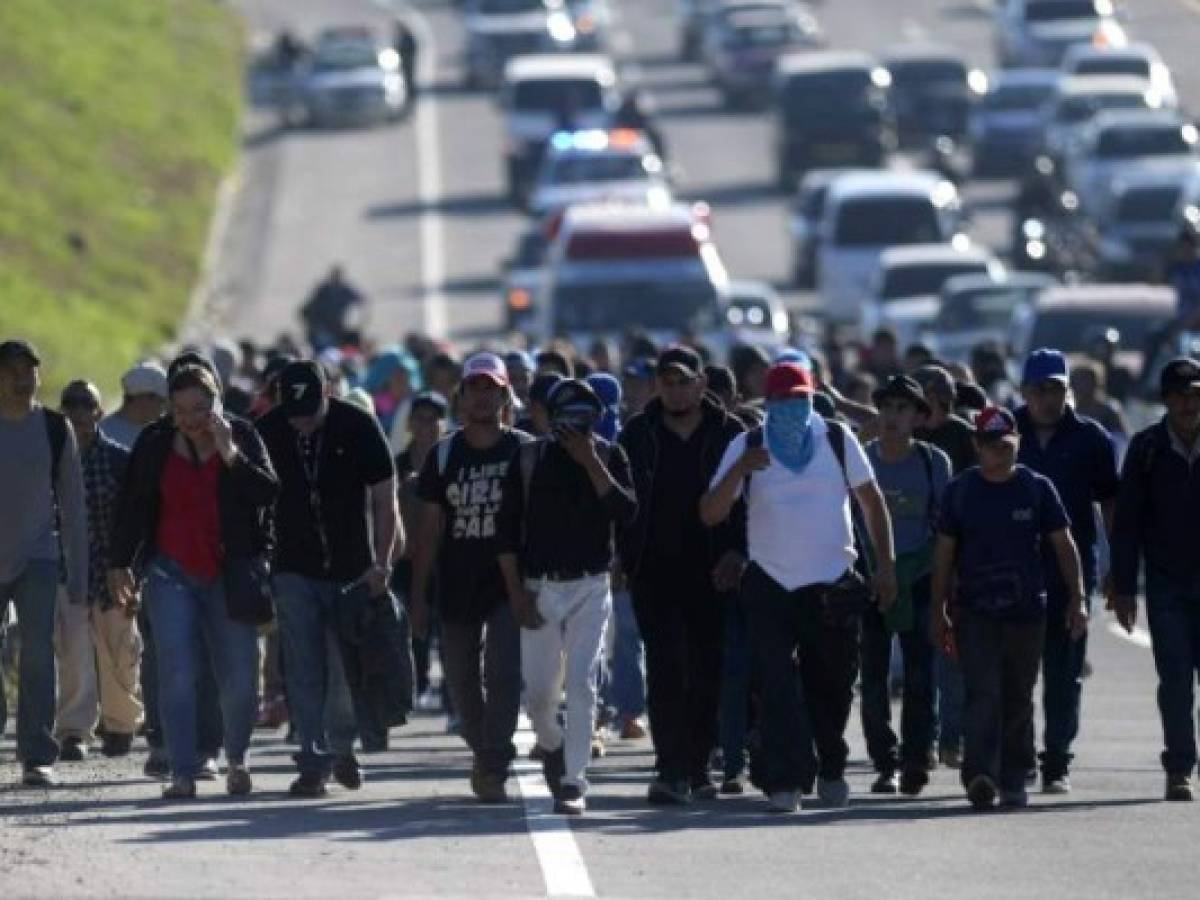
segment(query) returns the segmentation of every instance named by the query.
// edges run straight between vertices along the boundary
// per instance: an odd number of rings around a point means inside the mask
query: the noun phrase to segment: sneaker
[[[1064,774],[1056,776],[1043,776],[1042,787],[1042,793],[1052,795],[1065,795],[1071,793],[1071,783],[1068,775]]]
[[[578,786],[571,784],[561,785],[559,794],[555,797],[554,810],[557,814],[568,815],[580,815],[586,810],[586,801]]]
[[[689,786],[692,798],[699,801],[709,801],[714,800],[718,797],[719,791],[718,787],[706,774],[692,779]]]
[[[218,763],[215,756],[202,757],[199,771],[196,776],[196,780],[207,781],[214,781],[218,779],[220,772]]]
[[[507,803],[509,799],[506,788],[506,776],[491,773],[473,772],[471,776],[471,788],[476,797],[481,803],[490,804],[500,804]]]
[[[647,731],[645,727],[638,718],[629,718],[624,721],[620,730],[620,738],[623,740],[640,740],[647,737]]]
[[[850,788],[844,778],[832,779],[817,778],[817,794],[822,804],[828,808],[845,808],[849,806]]]
[[[1166,801],[1179,802],[1190,802],[1194,800],[1193,788],[1189,774],[1178,773],[1167,775],[1165,797]]]
[[[590,753],[592,759],[598,759],[602,758],[607,754],[604,734],[602,730],[598,728],[594,731],[592,736]]]
[[[160,780],[168,778],[170,774],[170,760],[164,748],[151,748],[149,755],[143,767],[143,772],[146,777]]]
[[[1029,804],[1029,798],[1027,790],[1023,787],[1015,789],[1002,791],[1000,801],[1002,806],[1011,809],[1021,809],[1026,808]]]
[[[59,761],[64,762],[81,762],[86,759],[88,748],[79,737],[68,737],[63,740],[60,747],[59,757]]]
[[[960,769],[962,765],[962,753],[958,748],[950,747],[945,747],[938,750],[938,760],[941,766],[953,769]]]
[[[792,790],[770,792],[768,796],[768,810],[775,813],[793,813],[800,809],[802,804],[800,791]]]
[[[899,778],[893,770],[892,772],[881,772],[873,783],[870,790],[874,794],[893,795],[897,793],[899,789]]]
[[[1039,773],[1036,766],[1033,766],[1025,771],[1025,783],[1028,785],[1036,785],[1039,778]]]
[[[226,785],[227,793],[231,796],[248,796],[252,790],[252,779],[245,765],[241,764],[230,763],[227,770],[226,779]]]
[[[133,734],[128,734],[108,732],[103,736],[101,751],[104,756],[110,758],[124,757],[132,751]]]
[[[967,797],[975,810],[980,811],[990,809],[995,803],[998,791],[995,783],[988,775],[977,775],[970,783],[967,788]]]
[[[185,776],[179,776],[172,779],[168,785],[163,788],[161,797],[165,800],[175,800],[194,799],[197,795],[197,787],[195,779]]]
[[[691,792],[687,782],[683,780],[668,781],[663,779],[657,779],[651,783],[648,790],[647,801],[654,805],[684,805],[691,802]]]
[[[899,783],[900,794],[916,798],[929,783],[929,773],[921,768],[908,768],[902,772]]]
[[[335,759],[332,769],[332,776],[337,783],[347,790],[357,790],[361,788],[363,781],[360,765],[353,754],[339,756]]]
[[[549,789],[551,796],[557,798],[562,787],[562,779],[565,773],[565,761],[564,748],[560,747],[557,751],[542,751],[541,758],[543,775]]]
[[[736,775],[727,778],[722,782],[719,788],[719,794],[729,796],[737,796],[745,793],[745,780],[743,775]]]
[[[302,774],[289,786],[289,796],[294,798],[311,799],[327,796],[327,780],[325,776],[315,772],[301,773]]]
[[[33,787],[48,788],[56,786],[58,782],[57,776],[52,766],[46,765],[26,765],[23,770],[22,784],[27,787]]]

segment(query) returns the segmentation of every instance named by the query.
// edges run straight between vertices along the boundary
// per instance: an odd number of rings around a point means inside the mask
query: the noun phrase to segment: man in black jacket
[[[730,441],[744,428],[708,395],[700,356],[686,347],[671,347],[660,356],[657,366],[658,397],[628,423],[619,440],[629,458],[639,510],[620,538],[620,556],[633,592],[635,611],[646,648],[649,715],[656,754],[657,778],[649,788],[650,803],[675,804],[716,797],[717,790],[708,774],[708,757],[716,742],[720,688],[724,613],[717,591],[734,587],[744,564],[744,515],[710,531],[700,522],[699,505]]]
[[[547,398],[553,436],[519,448],[518,463],[508,467],[499,519],[501,554],[499,559],[511,605],[522,612],[522,670],[526,706],[543,753],[543,765],[558,813],[577,815],[585,811],[586,776],[597,705],[597,673],[612,605],[609,575],[613,560],[613,526],[631,520],[636,507],[625,453],[592,433],[604,410],[598,395],[581,380],[563,380]],[[558,710],[565,687],[567,707],[565,729],[558,722]]]
[[[1166,800],[1189,801],[1193,799],[1192,775],[1197,765],[1194,685],[1200,669],[1200,556],[1196,548],[1196,513],[1200,505],[1200,364],[1191,359],[1176,359],[1167,365],[1160,376],[1160,390],[1168,411],[1163,420],[1134,436],[1127,454],[1116,506],[1112,554],[1113,595],[1109,599],[1123,628],[1132,633],[1136,619],[1138,576],[1141,563],[1145,559],[1147,614],[1159,680],[1158,699],[1166,747],[1161,759],[1166,775]]]

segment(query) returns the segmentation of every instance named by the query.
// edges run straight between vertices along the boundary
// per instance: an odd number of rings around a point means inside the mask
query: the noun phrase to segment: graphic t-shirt
[[[418,494],[421,500],[441,506],[446,516],[438,558],[439,600],[442,619],[453,622],[470,622],[484,618],[507,599],[497,559],[500,549],[498,537],[498,519],[506,476],[524,436],[520,431],[508,430],[493,446],[483,449],[473,448],[459,432],[442,440],[450,442],[448,455],[437,447],[426,459],[418,483]]]
[[[1019,464],[1013,477],[1004,482],[987,481],[975,467],[952,481],[945,492],[938,531],[957,540],[958,603],[980,614],[1005,619],[1034,619],[1046,611],[1047,595],[1042,564],[1042,549],[1048,535],[1070,527],[1068,516],[1052,483],[1045,477]]]

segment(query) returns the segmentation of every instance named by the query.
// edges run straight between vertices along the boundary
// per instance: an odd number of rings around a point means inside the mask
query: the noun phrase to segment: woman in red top
[[[199,646],[208,646],[219,688],[228,763],[227,788],[230,795],[248,795],[252,786],[245,759],[257,706],[258,643],[256,625],[231,617],[224,582],[230,560],[268,553],[271,543],[271,511],[279,486],[265,449],[252,426],[221,412],[217,379],[201,366],[186,365],[173,376],[169,390],[170,414],[142,435],[133,450],[114,529],[114,570],[109,577],[118,595],[128,599],[135,593],[132,566],[138,560],[146,565],[145,602],[157,645],[160,710],[173,777],[163,794],[168,799],[194,798],[200,765],[196,752],[196,690]]]

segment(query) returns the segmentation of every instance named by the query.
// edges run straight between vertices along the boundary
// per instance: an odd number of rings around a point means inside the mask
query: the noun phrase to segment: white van
[[[965,247],[966,237],[960,233],[962,222],[961,201],[956,186],[933,172],[863,171],[842,175],[831,184],[818,230],[817,287],[826,317],[837,322],[858,323],[861,309],[870,295],[871,283],[883,251],[889,246],[951,242]]]

